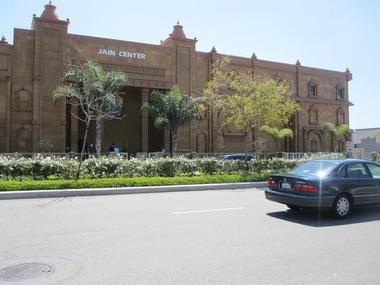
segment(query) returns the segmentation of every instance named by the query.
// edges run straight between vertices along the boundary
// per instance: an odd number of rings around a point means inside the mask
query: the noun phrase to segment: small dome
[[[170,35],[171,38],[178,39],[186,39],[186,36],[183,30],[183,26],[179,24],[179,22],[177,22],[177,23],[174,27],[173,25],[173,31]]]
[[[58,21],[59,19],[58,15],[55,12],[56,8],[57,7],[53,5],[51,1],[48,1],[50,2],[43,7],[45,8],[44,10],[42,14],[41,13],[41,18],[47,20],[54,21]]]

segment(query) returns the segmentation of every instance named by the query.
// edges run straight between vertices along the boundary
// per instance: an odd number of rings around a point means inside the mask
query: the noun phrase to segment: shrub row
[[[223,160],[215,158],[198,158],[194,159],[180,158],[167,158],[140,160],[133,159],[129,160],[119,158],[102,156],[104,157],[91,157],[83,162],[80,174],[81,178],[99,178],[122,177],[149,177],[158,176],[163,177],[186,176],[211,175],[216,174],[233,174],[243,171],[259,173],[273,172],[283,172],[293,168],[305,160],[287,160],[282,158],[264,159],[260,159],[252,160],[246,165],[244,161],[235,160]],[[24,180],[45,180],[50,178],[57,179],[74,179],[77,168],[80,160],[74,158],[56,157],[42,157],[38,156],[31,158],[20,158],[4,157],[0,156],[0,180],[9,180],[13,179]]]
[[[107,178],[95,179],[67,180],[42,180],[36,181],[32,180],[28,181],[2,181],[0,184],[0,191],[38,190],[70,189],[93,188],[123,187],[144,186],[173,185],[203,184],[216,183],[226,183],[247,182],[262,181],[268,179],[268,174],[265,173],[261,174],[254,173],[247,175],[242,174],[228,175],[220,175],[198,176],[186,177],[188,176],[176,177],[145,177],[123,178]]]

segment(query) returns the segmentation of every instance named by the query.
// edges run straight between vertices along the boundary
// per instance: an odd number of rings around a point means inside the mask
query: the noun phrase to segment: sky
[[[353,79],[349,84],[349,100],[355,105],[350,108],[350,127],[354,129],[380,127],[380,78],[378,70],[380,66],[380,1],[372,0],[321,0],[317,1],[297,0],[269,0],[263,1],[251,0],[219,1],[197,0],[188,1],[170,0],[151,1],[109,0],[105,1],[89,0],[53,0],[53,4],[57,6],[57,13],[61,19],[70,18],[69,33],[155,44],[167,38],[172,31],[172,27],[178,20],[184,27],[184,31],[188,38],[198,38],[197,51],[209,52],[214,45],[219,53],[248,57],[254,52],[259,59],[295,64],[298,58],[302,65],[344,72],[348,67],[353,75]],[[0,36],[4,35],[13,44],[13,28],[30,29],[33,14],[40,16],[47,1],[43,0],[0,0]]]

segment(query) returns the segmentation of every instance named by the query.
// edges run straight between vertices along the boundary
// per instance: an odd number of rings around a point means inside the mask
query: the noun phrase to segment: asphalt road
[[[265,200],[263,190],[244,190],[187,192],[48,199],[6,200],[0,201],[0,284],[191,284],[374,284],[380,284],[380,208],[361,209],[354,211],[351,217],[343,221],[333,219],[328,216],[310,212],[298,213],[287,211],[285,206]],[[2,280],[1,277],[25,277],[18,265],[32,263],[50,265],[53,271],[42,276],[15,282]]]

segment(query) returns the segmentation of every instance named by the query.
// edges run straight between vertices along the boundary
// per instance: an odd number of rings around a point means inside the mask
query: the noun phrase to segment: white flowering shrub
[[[271,159],[263,159],[251,160],[249,164],[249,169],[250,171],[260,173],[264,171],[270,171],[273,173],[285,172],[296,167],[297,166],[301,163],[305,161],[306,160],[289,160],[281,158],[275,158]]]
[[[198,175],[202,173],[199,164],[199,159],[192,159],[180,158],[176,160],[178,160],[178,164],[179,170],[178,168],[179,173],[189,176],[193,176]]]
[[[35,179],[46,179],[51,176],[58,178],[67,179],[74,177],[78,162],[76,159],[72,159],[63,157],[42,157],[37,155],[37,156],[31,158],[17,157],[12,157],[0,156],[0,178],[12,178],[29,177]]]
[[[345,157],[345,153],[310,153],[311,154],[306,154],[303,158],[303,160],[308,160],[325,159],[344,159]]]
[[[86,175],[90,176],[92,178],[112,177],[116,177],[117,175],[117,170],[119,165],[122,160],[120,158],[112,157],[100,156],[102,157],[96,157],[92,156],[84,161],[82,165],[83,169],[83,174]]]
[[[85,178],[120,177],[141,177],[164,176],[185,176],[223,174],[230,174],[245,171],[260,173],[276,173],[285,172],[310,159],[331,159],[338,158],[338,154],[317,154],[310,155],[298,160],[288,160],[283,158],[257,159],[249,161],[247,165],[243,160],[223,160],[215,158],[201,158],[189,159],[184,157],[151,159],[141,160],[134,159],[128,160],[123,158],[102,156],[103,157],[91,157],[83,161],[80,177]],[[32,158],[0,156],[0,180],[19,179],[33,179],[37,180],[46,179],[74,179],[78,168],[79,160],[75,158],[59,157],[50,156],[44,157],[38,155]]]

